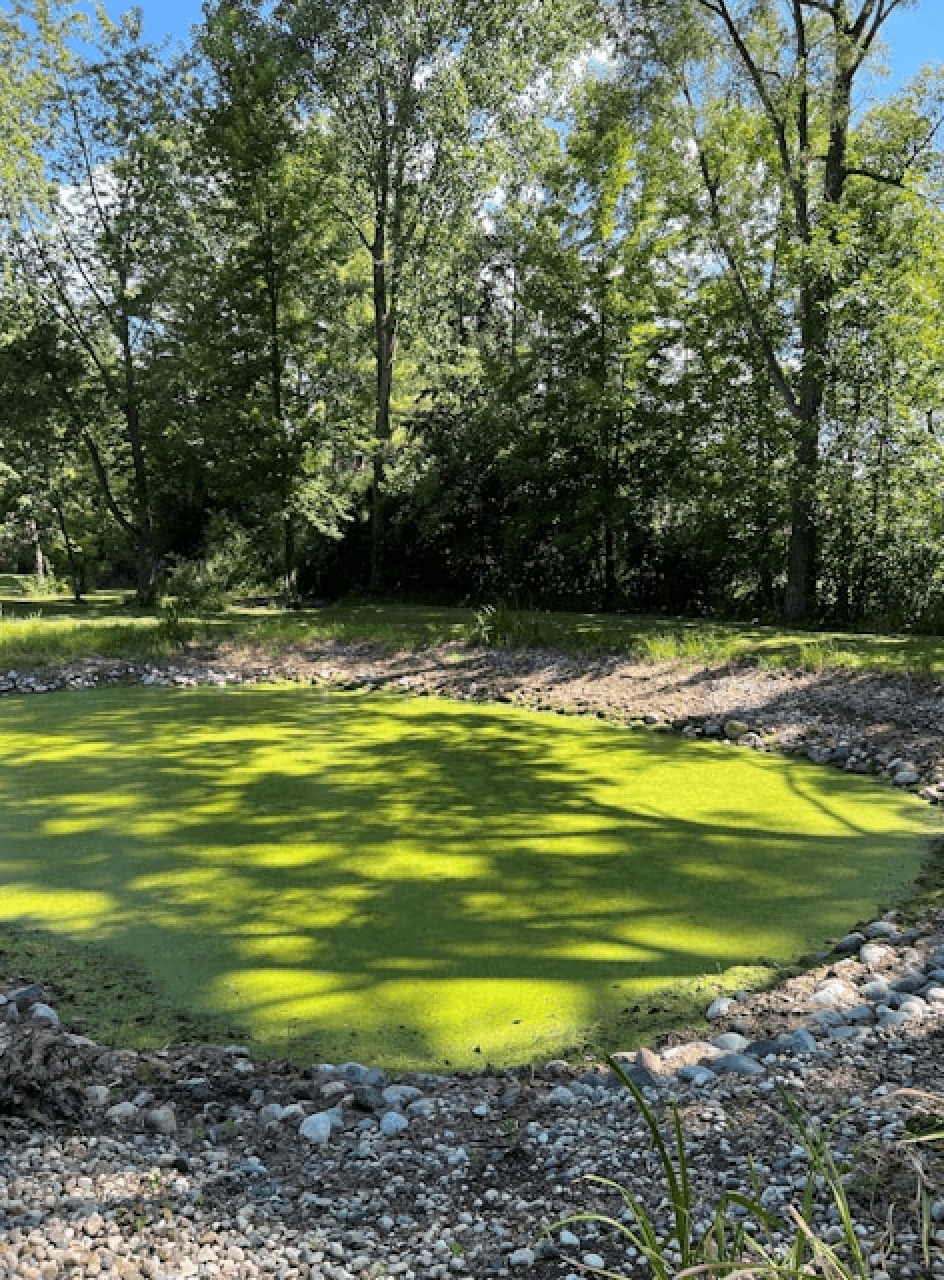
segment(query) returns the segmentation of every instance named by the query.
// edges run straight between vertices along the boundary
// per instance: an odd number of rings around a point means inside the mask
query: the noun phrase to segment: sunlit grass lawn
[[[389,649],[415,649],[449,643],[489,643],[502,646],[552,648],[571,653],[623,655],[641,661],[755,665],[824,671],[842,669],[935,678],[944,677],[944,637],[784,629],[780,627],[654,616],[415,605],[393,602],[343,602],[322,607],[287,610],[263,603],[235,605],[219,613],[180,616],[176,611],[147,612],[134,608],[126,592],[95,592],[77,606],[68,596],[29,595],[32,579],[0,574],[0,666],[53,665],[81,658],[98,657],[136,661],[169,659],[184,646],[210,647],[231,644],[272,652],[333,641],[349,644],[373,643]]]
[[[278,686],[264,689],[112,690],[0,701],[0,949],[8,946],[2,925],[43,930],[57,942],[65,1009],[79,1009],[91,1033],[139,1043],[171,1037],[184,1027],[225,1040],[249,1032],[256,1049],[309,1061],[357,1058],[394,1066],[453,1067],[519,1062],[581,1048],[621,1048],[665,1017],[682,1018],[703,1007],[721,981],[737,985],[759,975],[736,967],[788,962],[892,901],[913,882],[940,823],[914,798],[868,780],[719,745],[637,734],[602,724],[492,707]]]

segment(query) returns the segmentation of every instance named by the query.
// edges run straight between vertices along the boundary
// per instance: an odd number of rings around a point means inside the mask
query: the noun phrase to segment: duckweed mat
[[[506,1065],[576,1050],[626,1047],[657,1024],[685,1021],[720,989],[757,982],[900,897],[914,883],[942,825],[915,797],[867,779],[745,750],[501,707],[280,686],[233,689],[115,689],[0,702],[0,955],[55,954],[55,979],[94,1035],[140,1044],[173,1038],[180,1028],[217,1039],[244,1035],[256,1051],[308,1061],[355,1058],[401,1069]]]

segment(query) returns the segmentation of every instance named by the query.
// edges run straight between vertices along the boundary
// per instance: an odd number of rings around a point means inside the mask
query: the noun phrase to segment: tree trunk
[[[791,504],[791,526],[788,556],[788,572],[784,602],[784,621],[791,626],[807,619],[815,602],[815,546],[816,524],[813,504],[806,493],[796,492]]]
[[[295,534],[294,523],[291,512],[286,511],[283,520],[283,551],[285,602],[290,607],[298,601],[297,568],[295,561]]]
[[[829,309],[833,287],[812,263],[804,268],[808,274],[799,294],[800,345],[802,353],[798,395],[793,406],[794,457],[791,484],[791,522],[783,619],[790,625],[803,621],[816,612],[817,598],[816,535],[817,531],[816,493],[820,460],[821,412],[825,397],[825,372],[830,328]],[[798,184],[795,194],[798,235],[808,247],[813,242],[808,203],[809,192],[804,184]]]
[[[617,584],[614,534],[612,517],[608,503],[604,515],[603,542],[604,573],[603,596],[603,607],[605,611],[611,611],[615,609],[617,600]]]
[[[81,603],[84,588],[83,576],[69,532],[62,503],[58,494],[53,494],[53,503],[64,542],[69,566],[74,600],[76,604]]]
[[[290,607],[297,601],[297,568],[295,562],[295,531],[293,517],[289,508],[293,470],[287,424],[284,420],[283,393],[283,363],[280,322],[281,293],[279,267],[275,242],[273,212],[268,205],[265,214],[266,248],[265,273],[268,308],[270,383],[272,422],[277,455],[277,474],[275,478],[275,491],[281,504],[282,534],[283,584],[285,604]]]
[[[140,413],[129,321],[126,313],[121,318],[121,339],[124,373],[124,403],[122,407],[132,459],[135,550],[138,601],[144,604],[153,604],[157,590],[153,524],[147,464],[141,430]]]
[[[816,610],[817,544],[817,509],[816,490],[820,459],[820,405],[814,396],[809,405],[809,416],[795,424],[793,436],[795,443],[793,473],[791,481],[791,524],[788,553],[787,578],[784,601],[784,621],[792,625],[808,619]],[[818,390],[818,401],[822,399],[821,386]]]
[[[386,535],[385,520],[384,463],[390,436],[390,415],[396,318],[393,306],[389,304],[386,271],[386,240],[384,222],[378,218],[373,249],[373,298],[375,337],[376,392],[375,427],[375,446],[372,461],[373,478],[371,500],[371,548],[369,590],[372,594],[380,594],[385,582],[385,549]]]
[[[45,569],[44,560],[38,526],[35,519],[30,518],[27,525],[30,540],[34,550],[34,573],[39,585],[43,582]]]
[[[614,515],[617,483],[613,441],[613,416],[608,394],[607,305],[607,278],[604,259],[601,255],[599,266],[599,307],[600,315],[598,361],[599,409],[599,445],[600,467],[599,480],[603,562],[603,609],[609,611],[615,609],[617,588],[614,536]],[[623,388],[621,366],[620,407],[621,412]]]

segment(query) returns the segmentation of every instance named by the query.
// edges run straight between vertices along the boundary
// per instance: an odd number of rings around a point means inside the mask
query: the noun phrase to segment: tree
[[[325,118],[335,144],[339,182],[337,205],[371,264],[375,385],[370,586],[376,592],[384,583],[385,475],[391,449],[394,366],[406,297],[421,298],[426,261],[445,252],[450,228],[462,222],[502,180],[499,162],[502,139],[517,116],[541,109],[542,95],[597,29],[591,9],[580,0],[565,5],[548,0],[526,5],[511,0],[465,3],[458,0],[350,0],[330,5],[317,0],[284,0],[275,10],[283,31],[298,53],[297,70],[315,118]]]
[[[33,546],[36,577],[43,578],[46,567],[67,568],[75,599],[79,602],[85,590],[99,535],[95,496],[96,482],[81,445],[83,427],[79,404],[84,395],[85,361],[66,333],[47,317],[30,313],[29,300],[21,298],[15,317],[0,341],[0,399],[4,428],[0,434],[0,506],[26,534]]]
[[[702,203],[719,259],[733,279],[748,323],[791,420],[790,531],[784,610],[787,621],[796,622],[814,611],[816,594],[817,499],[826,392],[834,373],[835,304],[851,248],[847,213],[851,191],[866,182],[903,190],[920,183],[942,118],[932,94],[902,99],[890,116],[895,127],[874,129],[875,116],[856,114],[853,94],[876,53],[878,38],[890,14],[907,0],[717,0],[624,0],[619,33],[628,63],[639,70],[659,64],[662,92],[669,91],[677,122],[701,176]]]
[[[47,106],[46,166],[55,191],[50,204],[27,210],[14,227],[17,265],[24,285],[85,356],[98,389],[97,421],[85,421],[82,434],[109,510],[134,545],[138,596],[143,602],[153,600],[157,587],[151,457],[163,414],[149,397],[148,364],[160,329],[162,295],[171,263],[169,229],[179,216],[174,193],[175,116],[179,106],[180,82],[175,70],[162,67],[153,50],[141,44],[138,18],[126,17],[115,27],[103,19],[96,33],[101,55],[78,61],[61,75]]]
[[[186,191],[192,221],[178,260],[173,314],[165,338],[173,374],[189,389],[179,428],[185,437],[198,437],[208,496],[262,533],[278,523],[279,561],[286,599],[297,597],[297,538],[307,524],[330,530],[345,516],[345,500],[317,459],[338,436],[335,413],[329,443],[325,407],[332,336],[344,319],[346,287],[340,275],[350,246],[329,210],[323,189],[330,180],[318,128],[303,128],[282,46],[271,26],[260,19],[251,6],[227,1],[208,13],[200,38],[205,70],[200,103],[192,118]]]
[[[0,205],[7,228],[15,226],[20,216],[36,203],[43,203],[46,195],[43,145],[47,138],[45,127],[45,109],[56,82],[68,69],[72,61],[68,41],[82,25],[69,5],[62,13],[54,3],[41,2],[32,6],[28,3],[19,4],[12,13],[0,11]]]

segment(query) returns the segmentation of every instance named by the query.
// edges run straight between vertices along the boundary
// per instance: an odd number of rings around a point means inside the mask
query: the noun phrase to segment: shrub
[[[553,644],[553,636],[539,615],[517,609],[502,601],[491,604],[485,604],[477,610],[469,630],[469,643],[495,647],[535,647]]]

